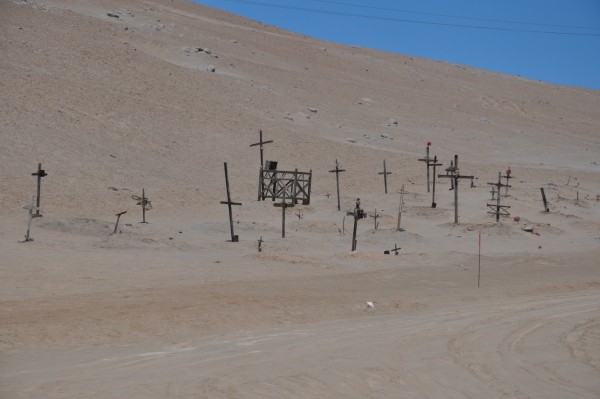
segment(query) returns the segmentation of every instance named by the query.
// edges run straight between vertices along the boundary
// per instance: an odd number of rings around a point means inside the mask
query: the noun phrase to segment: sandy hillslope
[[[462,66],[319,41],[195,4],[179,1],[16,1],[0,0],[0,221],[0,396],[9,398],[221,398],[374,397],[433,398],[592,398],[600,396],[600,91],[537,82]],[[282,170],[313,171],[312,202],[287,210],[286,239],[281,239],[281,210],[268,201],[256,201],[260,154],[254,146],[260,129],[273,142],[265,146],[266,159],[278,161]],[[426,187],[425,142],[445,168],[457,153],[462,174],[477,178],[459,183],[459,224],[454,224],[453,193],[446,180],[436,182],[436,209]],[[490,185],[510,165],[514,178],[507,196],[501,197],[512,213],[497,224],[488,212]],[[40,161],[48,174],[42,181],[43,218],[33,219],[31,243],[18,243],[25,233],[27,214],[22,207],[36,191],[34,173]],[[241,242],[230,243],[222,162],[228,163],[233,200],[244,204],[234,209],[234,226]],[[344,213],[353,208],[357,196],[370,217],[358,223],[358,251],[350,252],[352,220]],[[153,204],[143,225],[133,196],[144,188]],[[342,211],[337,212],[335,159],[346,171],[340,175]],[[401,186],[405,188],[401,231],[396,231]],[[479,231],[482,237],[481,288],[477,288]],[[117,212],[124,212],[119,234],[111,235]],[[539,188],[545,188],[551,212],[544,213]],[[383,159],[389,171],[387,195],[383,191]],[[402,248],[399,256],[383,254],[396,245]],[[255,249],[262,236],[264,251]]]

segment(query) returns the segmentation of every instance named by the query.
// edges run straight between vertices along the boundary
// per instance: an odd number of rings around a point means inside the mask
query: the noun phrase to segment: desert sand
[[[599,398],[600,392],[600,92],[528,80],[454,64],[324,42],[188,2],[149,0],[0,0],[0,344],[0,398]],[[280,170],[313,171],[311,203],[286,210],[286,238],[281,238],[281,209],[256,198],[260,161],[257,143],[260,129],[271,143],[264,146],[266,160],[278,161]],[[461,174],[476,177],[459,183],[459,224],[454,224],[454,194],[447,179],[436,180],[436,208],[432,208],[423,158],[428,140],[443,170],[457,154]],[[510,166],[512,173],[508,195],[500,197],[510,214],[497,223],[489,211],[491,183]],[[49,174],[42,179],[41,216],[32,220],[31,241],[23,243],[28,217],[25,206],[36,192],[37,163]],[[227,161],[232,200],[243,204],[233,208],[234,228],[240,242],[230,242],[223,163]],[[352,211],[357,197],[370,217],[358,222],[357,251],[351,251],[352,219],[345,212]],[[145,223],[133,197],[144,189],[152,204]],[[337,211],[335,159],[345,171],[340,174],[341,211]],[[388,194],[383,193],[383,160],[388,170]],[[396,228],[402,186],[404,190],[400,231]],[[545,213],[539,188],[545,188],[550,210]],[[117,213],[124,211],[117,234],[112,234]],[[399,255],[383,253],[400,246]]]

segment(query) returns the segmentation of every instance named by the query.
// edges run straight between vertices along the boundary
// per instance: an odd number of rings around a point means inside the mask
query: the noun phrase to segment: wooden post
[[[35,215],[32,217],[41,217],[40,210],[40,206],[41,184],[41,179],[46,176],[47,176],[47,173],[41,167],[41,163],[38,163],[38,168],[37,172],[31,174],[34,176],[37,176],[37,192],[36,207],[37,209]]]
[[[31,203],[27,205],[26,204],[23,208],[28,210],[28,223],[25,238],[23,241],[18,241],[21,243],[33,241],[33,238],[30,237],[30,233],[32,221],[35,216],[34,215],[34,211],[38,211],[39,209],[38,207],[34,205],[35,200],[35,196],[32,196]]]
[[[435,201],[435,196],[436,176],[436,167],[438,166],[442,166],[442,164],[437,162],[437,156],[434,156],[433,163],[431,163],[431,166],[433,166],[433,175],[432,194],[432,208],[436,208],[437,205]]]
[[[384,177],[384,183],[385,193],[386,195],[388,191],[387,188],[387,175],[391,174],[391,172],[387,172],[385,159],[384,158],[383,165],[383,172],[380,172],[377,174],[385,176]]]
[[[339,166],[337,158],[336,161],[336,165],[334,170],[330,170],[329,173],[335,173],[336,175],[337,198],[337,203],[338,211],[342,210],[341,209],[340,200],[339,179],[339,173],[341,173],[345,171],[344,169],[340,169]]]
[[[397,231],[402,231],[401,224],[401,216],[403,211],[404,199],[403,200],[404,192],[404,185],[402,185],[400,192],[400,198],[398,211],[397,226]]]
[[[264,144],[273,143],[273,140],[271,140],[263,141],[262,129],[259,132],[259,142],[255,143],[250,145],[250,147],[258,145],[260,149],[260,157],[261,167],[264,167],[263,146]]]
[[[458,155],[455,155],[454,159],[454,163],[451,162],[451,166],[446,169],[447,173],[446,175],[438,175],[438,178],[450,178],[452,183],[452,188],[450,188],[454,190],[454,197],[455,219],[454,223],[458,225],[458,185],[459,179],[473,179],[475,176],[464,176],[460,175],[460,172],[458,166]]]
[[[126,211],[124,211],[117,214],[116,213],[117,218],[113,233],[114,234],[118,233],[117,232],[118,226],[120,219],[121,215],[122,215],[128,212]]]
[[[228,171],[227,164],[228,163],[224,162],[224,168],[226,184],[227,196],[227,201],[222,201],[219,203],[228,205],[229,216],[230,226],[231,238],[231,242],[238,242],[240,238],[236,235],[234,235],[233,219],[232,214],[232,205],[241,206],[243,203],[237,203],[231,201],[230,189],[228,177]]]
[[[549,212],[548,203],[545,194],[543,186],[542,188],[540,188],[542,196],[544,206],[546,214],[547,213]]]
[[[431,141],[427,142],[426,150],[426,154],[425,158],[421,158],[417,160],[420,161],[427,163],[426,164],[427,178],[427,192],[430,192],[430,157],[429,153],[430,151]]]

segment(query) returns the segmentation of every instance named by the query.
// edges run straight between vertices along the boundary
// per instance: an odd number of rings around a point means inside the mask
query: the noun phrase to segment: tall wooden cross
[[[219,203],[228,205],[229,216],[230,226],[231,238],[231,242],[239,242],[239,237],[234,234],[233,220],[232,209],[232,205],[241,206],[243,203],[232,202],[231,199],[229,182],[228,177],[228,171],[227,164],[228,163],[224,162],[224,168],[226,184],[227,196],[227,201],[222,201]]]
[[[381,217],[381,216],[377,214],[377,211],[375,207],[374,214],[369,216],[373,218],[374,218],[374,229],[377,230],[378,226],[378,224],[377,219]]]
[[[40,210],[40,203],[41,183],[41,179],[46,176],[47,176],[47,173],[41,167],[41,163],[38,163],[38,168],[37,172],[31,174],[34,176],[37,176],[37,194],[36,207],[37,209],[35,215],[32,217],[41,217]]]
[[[285,191],[281,203],[274,203],[273,205],[276,207],[281,207],[282,209],[282,238],[285,238],[285,219],[286,209],[289,207],[294,207],[296,203],[288,203],[286,202]]]
[[[433,160],[430,162],[430,166],[434,167],[433,168],[432,195],[432,208],[436,208],[437,205],[435,201],[435,196],[436,176],[436,167],[438,166],[442,166],[442,164],[437,162],[437,156],[434,156]]]
[[[430,192],[430,161],[431,159],[429,153],[431,144],[431,140],[427,142],[426,151],[426,156],[423,158],[418,159],[418,161],[421,161],[426,163],[427,177],[427,192]]]
[[[35,217],[33,212],[39,210],[39,207],[35,206],[34,204],[35,200],[35,196],[32,196],[31,203],[27,205],[23,206],[23,208],[28,210],[28,224],[26,233],[25,238],[23,241],[18,241],[21,243],[33,241],[33,238],[30,237],[30,232],[31,228],[32,220]]]
[[[340,169],[339,166],[338,160],[336,158],[336,165],[334,170],[330,170],[329,173],[335,173],[336,175],[337,198],[337,203],[338,211],[342,210],[341,209],[340,204],[340,200],[339,181],[339,173],[341,173],[345,171],[344,169]]]
[[[455,219],[454,223],[458,225],[458,183],[460,179],[473,179],[475,176],[466,176],[461,175],[458,166],[458,155],[454,155],[454,163],[451,163],[451,167],[446,169],[448,174],[444,175],[438,175],[438,178],[450,178],[451,180],[452,186],[451,190],[454,189],[454,195],[455,199],[454,203],[455,213]]]
[[[386,168],[386,163],[384,158],[383,165],[383,172],[380,172],[377,174],[385,176],[384,177],[384,181],[385,193],[386,195],[388,191],[387,188],[387,175],[391,174],[391,172],[388,172]]]
[[[497,197],[496,204],[486,204],[492,211],[488,211],[489,214],[496,214],[496,222],[499,222],[500,215],[507,216],[511,215],[506,209],[511,207],[506,205],[501,205],[500,202],[501,197],[499,194]],[[505,186],[501,181],[502,176],[500,171],[498,174],[498,183],[489,183],[487,184],[496,187],[498,193],[500,193],[500,189]]]
[[[259,142],[255,143],[250,145],[250,147],[259,145],[260,151],[260,157],[261,167],[264,167],[264,163],[263,150],[264,152],[263,146],[264,144],[273,143],[273,140],[271,140],[263,141],[262,129],[259,132]]]
[[[352,242],[352,251],[356,251],[357,243],[356,238],[357,230],[357,226],[358,220],[365,218],[367,216],[365,212],[360,207],[360,200],[361,199],[357,198],[355,207],[354,211],[347,211],[347,215],[349,216],[353,216],[354,218],[354,224]]]

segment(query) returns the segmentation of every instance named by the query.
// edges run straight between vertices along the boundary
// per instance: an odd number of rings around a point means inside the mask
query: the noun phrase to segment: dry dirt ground
[[[538,82],[457,65],[318,41],[184,1],[142,1],[0,0],[0,367],[0,397],[5,398],[577,398],[600,398],[600,92]],[[254,144],[263,129],[266,159],[278,161],[281,170],[313,171],[311,203],[286,210],[286,238],[281,238],[281,210],[270,201],[256,201],[260,154]],[[454,197],[447,180],[436,181],[436,209],[426,185],[425,142],[445,168],[457,153],[461,174],[476,176],[459,184],[459,224],[454,223]],[[496,224],[486,205],[492,202],[489,183],[511,166],[511,187],[502,200],[512,214]],[[48,174],[42,181],[42,215],[32,221],[31,242],[22,243],[28,218],[24,206],[36,191],[35,173],[39,161]],[[232,199],[242,203],[232,214],[239,243],[230,242],[223,163],[228,163]],[[348,215],[358,197],[370,217],[358,223],[357,251],[351,252],[352,221]],[[145,223],[133,197],[144,188],[153,204]],[[335,159],[340,162],[341,211],[337,210]],[[539,188],[545,188],[551,212],[545,213]],[[383,191],[383,159],[389,171],[387,195]],[[125,211],[117,234],[112,234],[117,213]],[[383,252],[401,246],[399,256]],[[396,230],[400,206],[402,231]]]

